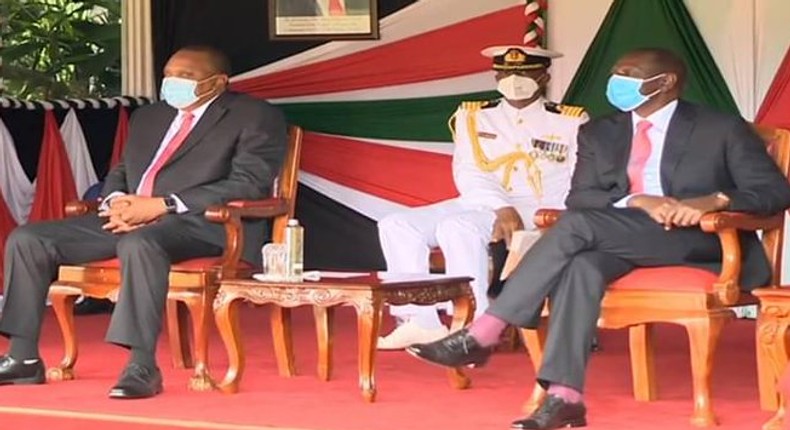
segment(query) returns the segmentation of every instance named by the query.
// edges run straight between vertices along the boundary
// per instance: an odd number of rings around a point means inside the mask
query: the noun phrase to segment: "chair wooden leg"
[[[788,357],[787,332],[790,321],[783,312],[761,312],[758,316],[756,342],[758,377],[761,409],[766,410],[776,410],[781,407],[777,385],[780,378],[788,364]]]
[[[176,299],[168,298],[166,305],[166,309],[169,343],[173,366],[180,369],[193,368],[193,363],[188,333],[188,314],[185,304]]]
[[[538,329],[521,329],[521,334],[536,375],[541,367],[547,331],[546,318],[542,318]],[[528,415],[532,414],[542,403],[546,395],[545,391],[542,386],[535,381],[534,387],[529,399],[525,403],[522,409]]]
[[[654,356],[653,344],[652,340],[653,336],[653,324],[640,324],[629,328],[629,345],[631,361],[632,379],[634,398],[638,401],[654,401],[657,397],[657,390],[655,377]]]
[[[273,305],[271,311],[271,327],[275,353],[279,375],[285,377],[291,377],[296,374],[293,349],[291,329],[291,309]]]
[[[189,388],[194,391],[209,391],[213,389],[215,385],[211,379],[208,368],[208,340],[209,318],[212,314],[212,304],[215,295],[208,291],[203,291],[200,295],[190,299],[185,302],[189,310],[192,319],[194,350],[194,373],[189,382]]]
[[[74,368],[78,355],[78,347],[74,322],[74,303],[77,297],[76,295],[62,294],[54,293],[49,296],[59,325],[64,342],[64,356],[58,366],[48,369],[47,375],[47,379],[51,381],[58,381],[73,380],[75,377]]]
[[[717,419],[713,411],[710,398],[710,387],[714,354],[722,328],[726,322],[731,316],[729,312],[723,312],[710,315],[706,318],[702,318],[686,321],[685,326],[689,336],[691,359],[694,405],[694,411],[690,421],[694,426],[705,427],[717,425]]]

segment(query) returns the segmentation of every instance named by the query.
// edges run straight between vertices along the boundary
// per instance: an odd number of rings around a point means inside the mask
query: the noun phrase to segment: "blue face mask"
[[[664,76],[666,74],[661,74],[645,79],[636,78],[615,74],[610,77],[607,85],[606,96],[609,102],[618,109],[625,112],[631,111],[639,107],[660,91],[659,89],[648,95],[642,94],[640,90],[643,84]]]
[[[165,77],[162,82],[160,94],[160,98],[176,109],[183,109],[197,102],[200,97],[195,93],[198,85],[211,77],[198,81],[184,78],[174,77]]]

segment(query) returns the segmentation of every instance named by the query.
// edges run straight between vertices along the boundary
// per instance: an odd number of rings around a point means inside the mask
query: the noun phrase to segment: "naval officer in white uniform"
[[[576,138],[578,127],[588,119],[582,108],[549,103],[543,96],[550,77],[548,70],[552,58],[560,57],[560,53],[524,46],[497,46],[482,50],[483,55],[492,58],[498,90],[504,98],[485,102],[463,102],[450,120],[454,138],[453,175],[460,197],[442,202],[389,215],[379,221],[379,235],[388,271],[400,273],[428,273],[430,248],[440,247],[444,256],[447,275],[471,276],[478,312],[488,307],[489,268],[488,243],[504,240],[508,245],[513,231],[524,229],[534,230],[533,215],[538,208],[563,208],[576,158]],[[449,330],[440,322],[436,308],[432,306],[391,306],[391,313],[398,321],[398,326],[388,335],[379,339],[378,349],[401,349],[415,343],[431,342],[447,335]]]

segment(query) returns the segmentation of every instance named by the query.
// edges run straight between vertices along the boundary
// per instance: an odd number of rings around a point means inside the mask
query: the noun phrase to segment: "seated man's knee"
[[[470,219],[463,216],[454,216],[443,219],[437,224],[436,233],[437,240],[441,246],[442,242],[451,241],[464,240],[471,241],[482,241],[486,243],[490,240],[490,232],[485,232]]]
[[[412,217],[408,210],[390,214],[379,220],[377,224],[380,237],[390,238],[396,240],[402,239],[404,235],[411,237],[416,234],[419,234],[419,230],[411,221]]]
[[[581,210],[566,210],[560,217],[555,226],[559,227],[575,229],[588,224],[590,213],[589,211]]]
[[[6,241],[5,249],[7,253],[13,252],[16,249],[20,249],[34,245],[41,244],[42,242],[43,235],[37,231],[36,224],[29,224],[18,227],[12,231]]]

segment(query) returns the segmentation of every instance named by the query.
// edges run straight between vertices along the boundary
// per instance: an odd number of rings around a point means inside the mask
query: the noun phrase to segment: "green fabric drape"
[[[420,141],[443,141],[450,142],[452,139],[446,122],[462,101],[479,100],[489,100],[499,97],[497,92],[480,92],[448,96],[392,100],[369,101],[328,102],[280,104],[289,122],[302,126],[307,130],[348,136],[384,139]]]
[[[605,89],[612,67],[618,58],[630,50],[647,47],[658,47],[672,50],[677,53],[686,61],[688,68],[688,79],[684,95],[685,99],[708,105],[726,112],[738,113],[738,109],[722,75],[682,0],[615,0],[591,44],[564,97],[564,103],[584,106],[591,116],[598,116],[615,111],[605,98]]]

